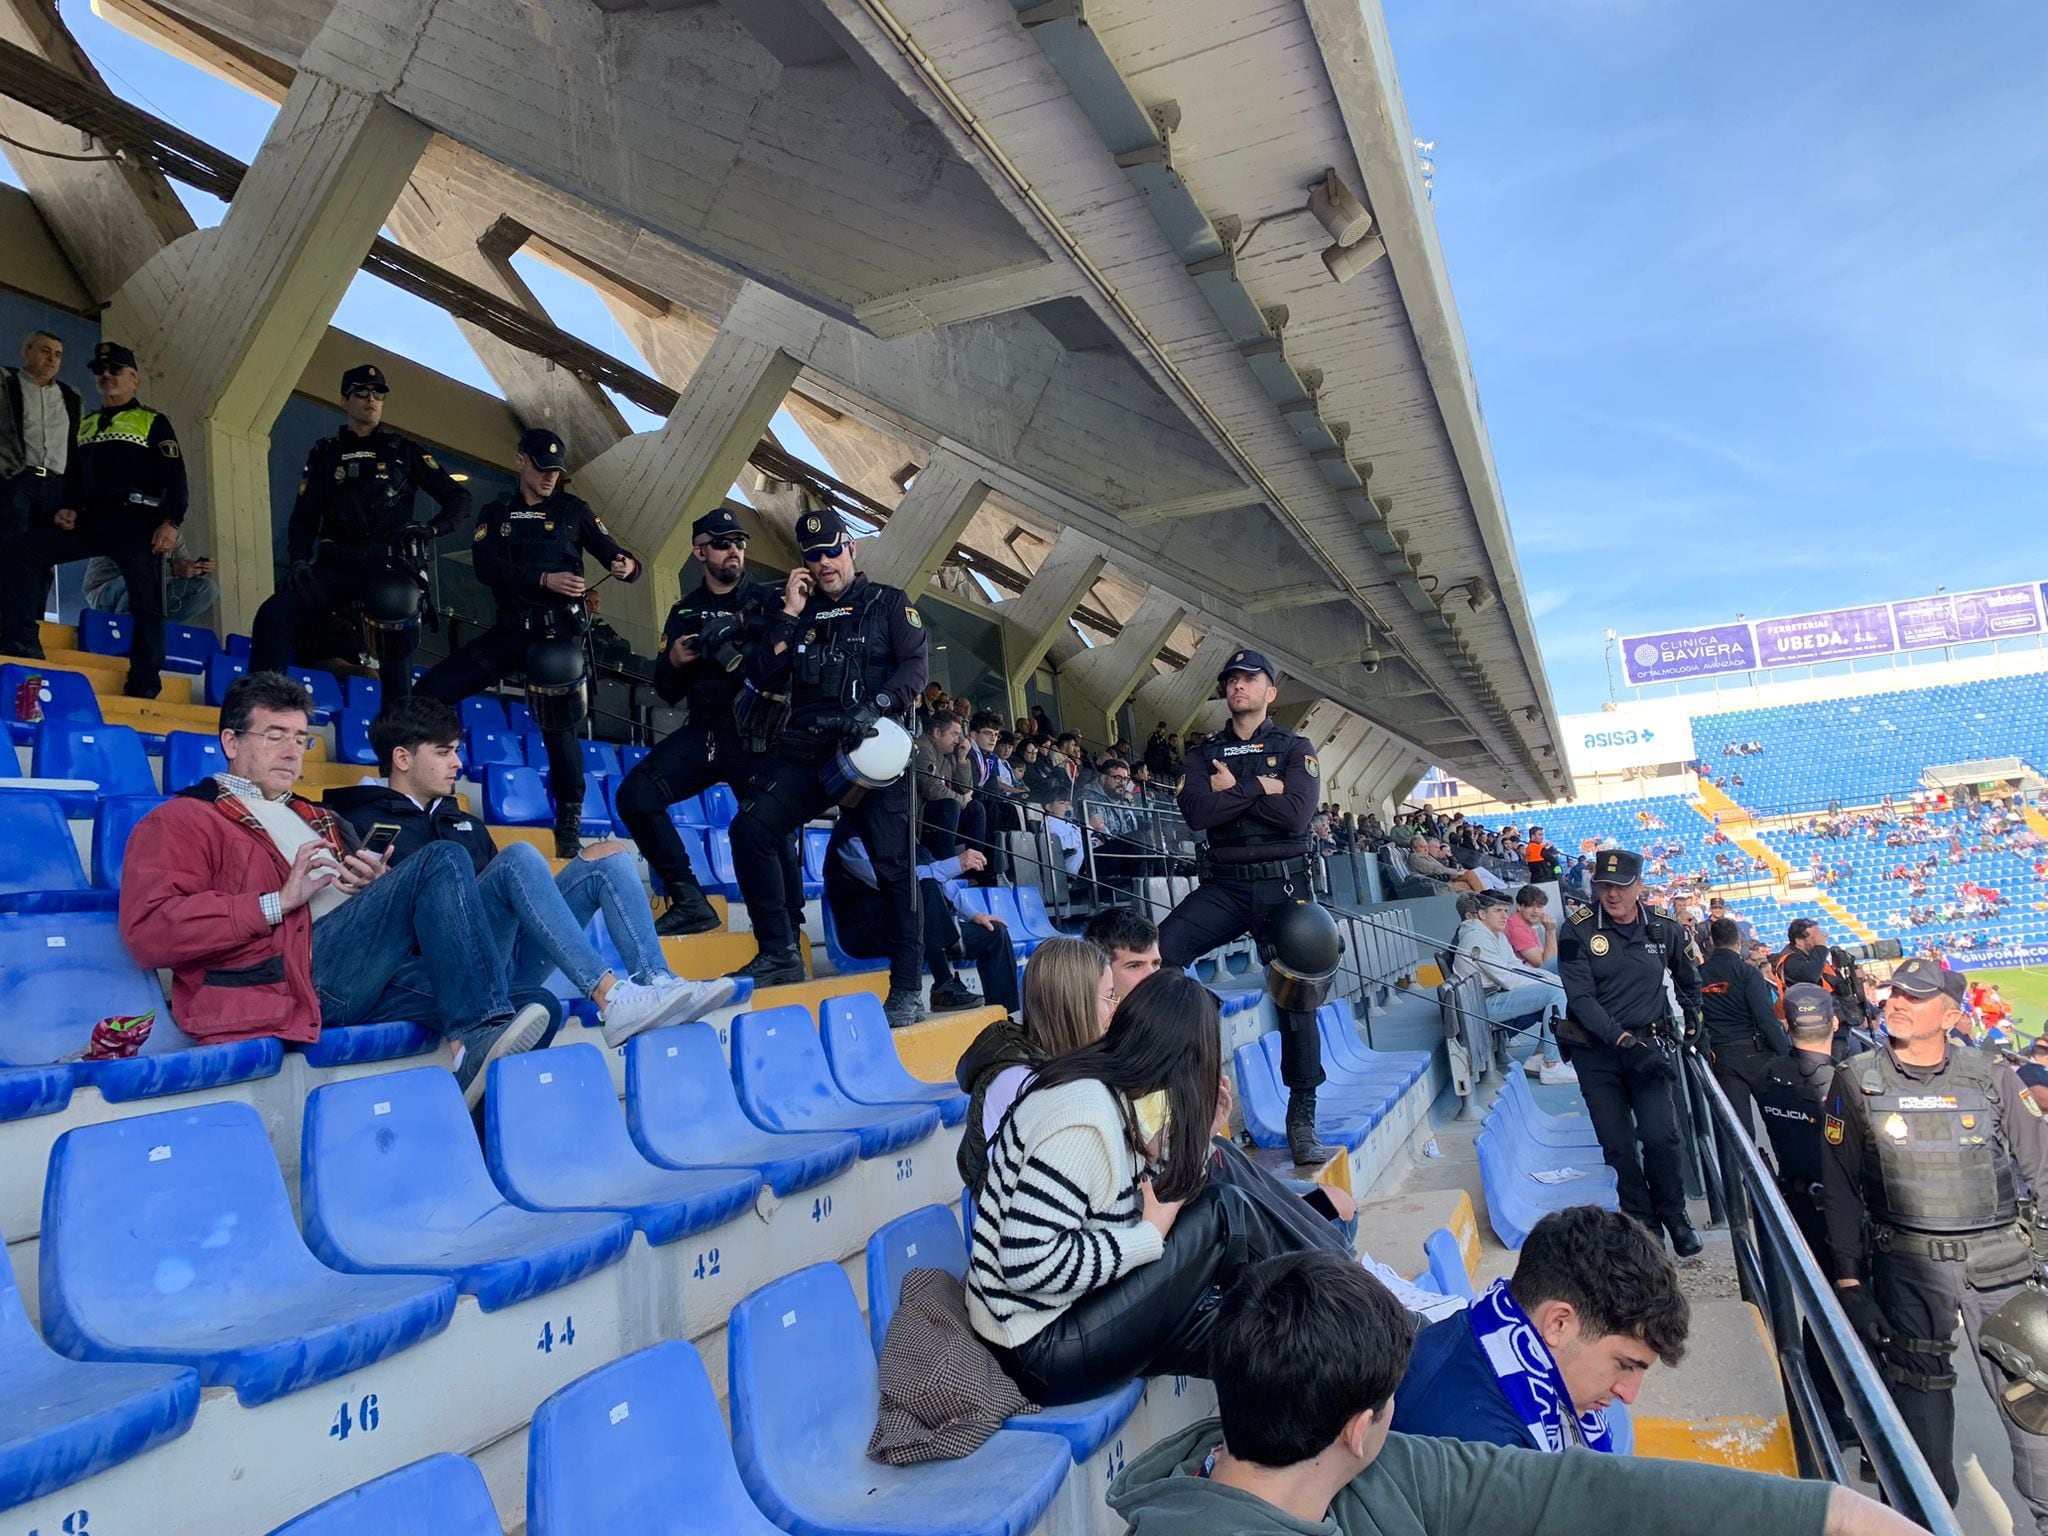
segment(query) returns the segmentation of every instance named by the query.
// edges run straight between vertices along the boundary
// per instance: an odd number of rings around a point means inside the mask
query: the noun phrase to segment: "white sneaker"
[[[1543,1070],[1539,1075],[1539,1081],[1545,1085],[1575,1085],[1580,1081],[1575,1066],[1567,1062]]]
[[[615,982],[600,1016],[606,1047],[616,1047],[646,1030],[700,1019],[731,1001],[738,988],[730,978],[699,982],[670,977],[646,984],[626,980]]]
[[[1535,1051],[1523,1060],[1522,1066],[1525,1073],[1532,1076],[1538,1076],[1544,1071],[1552,1069],[1558,1064],[1545,1057],[1540,1051]]]

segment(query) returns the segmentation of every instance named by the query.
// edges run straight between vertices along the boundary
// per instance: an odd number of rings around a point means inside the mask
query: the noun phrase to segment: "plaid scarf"
[[[249,783],[232,775],[217,774],[196,784],[184,793],[212,802],[219,812],[271,846],[275,846],[268,831],[248,808],[245,797],[233,786]],[[328,843],[339,857],[349,850],[339,819],[323,807],[292,793],[286,797],[292,811]]]

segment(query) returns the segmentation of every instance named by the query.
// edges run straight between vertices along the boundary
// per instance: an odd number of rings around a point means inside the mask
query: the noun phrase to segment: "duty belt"
[[[1959,1236],[1921,1233],[1873,1221],[1871,1228],[1871,1246],[1879,1251],[1909,1253],[1943,1261],[1962,1262],[1969,1258],[1971,1243],[1994,1237],[2013,1235],[2031,1247],[2032,1230],[2031,1221],[2023,1215],[2019,1220]]]
[[[1283,859],[1258,862],[1222,862],[1205,850],[1197,857],[1197,874],[1202,879],[1230,878],[1247,880],[1309,878],[1311,874],[1311,864],[1308,855],[1298,855]]]

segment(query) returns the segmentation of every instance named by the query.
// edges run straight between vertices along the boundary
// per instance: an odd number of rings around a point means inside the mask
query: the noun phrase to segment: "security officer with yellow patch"
[[[1334,922],[1315,900],[1310,832],[1322,787],[1310,740],[1275,723],[1268,712],[1278,693],[1277,669],[1258,651],[1237,650],[1218,673],[1218,690],[1230,712],[1229,725],[1186,755],[1178,805],[1190,829],[1206,835],[1199,863],[1200,883],[1159,925],[1162,965],[1179,970],[1216,947],[1249,933],[1258,940],[1282,1023],[1282,1076],[1289,1093],[1286,1127],[1290,1154],[1298,1165],[1314,1166],[1334,1154],[1316,1139],[1317,1089],[1324,1080],[1315,1014],[1333,982],[1339,951]]]
[[[643,563],[616,542],[588,503],[562,489],[564,453],[559,437],[544,428],[523,432],[515,459],[517,489],[485,506],[478,516],[472,546],[475,573],[496,597],[497,622],[421,678],[419,693],[452,704],[488,688],[515,669],[525,672],[528,701],[545,741],[554,804],[557,857],[577,856],[586,774],[576,731],[588,708],[585,642],[589,623],[584,566],[586,552],[605,565],[611,576],[630,583],[641,576]]]
[[[1953,1459],[1955,1334],[1958,1316],[1988,1393],[2003,1408],[2007,1380],[1979,1346],[1988,1322],[2008,1306],[2018,1316],[2034,1305],[2042,1267],[2033,1246],[2033,1216],[2021,1193],[2021,1177],[2036,1193],[2048,1187],[2048,1162],[2038,1140],[2015,1137],[2010,1129],[2027,1113],[2017,1075],[1949,1034],[1962,1020],[1967,978],[1928,958],[1914,958],[1893,971],[1884,1017],[1887,1042],[1838,1066],[1825,1101],[1823,1119],[1825,1214],[1839,1300],[1876,1358],[1902,1416],[1944,1492],[1953,1503],[1959,1490]],[[2016,1486],[2040,1531],[2048,1534],[2048,1436],[2006,1414]]]
[[[1620,1208],[1654,1232],[1663,1227],[1678,1257],[1691,1257],[1703,1247],[1686,1210],[1676,1101],[1678,1044],[1666,986],[1668,976],[1689,1026],[1700,1017],[1701,984],[1683,925],[1642,902],[1641,857],[1628,849],[1602,849],[1590,870],[1596,906],[1564,925],[1559,936],[1559,973],[1566,992],[1567,1016],[1555,1027],[1561,1048],[1573,1066],[1606,1162],[1616,1173]]]
[[[843,796],[841,814],[868,851],[886,929],[891,982],[884,1006],[892,1029],[921,1018],[923,968],[914,853],[915,813],[907,728],[928,675],[928,641],[921,618],[903,590],[872,582],[856,571],[853,540],[837,513],[829,508],[800,515],[795,532],[803,564],[789,575],[762,642],[754,651],[735,713],[741,736],[761,757],[730,832],[735,868],[760,950],[752,963],[733,973],[765,988],[805,979],[791,914],[783,850],[802,826]],[[864,782],[857,795],[842,780],[849,753],[901,734],[899,770],[885,784]]]
[[[352,621],[354,605],[370,600],[367,589],[389,571],[412,575],[414,558],[438,539],[471,521],[472,495],[425,448],[381,425],[388,383],[377,364],[363,364],[346,370],[340,383],[346,422],[341,431],[314,444],[305,462],[286,536],[287,577],[256,612],[251,631],[251,669],[282,671],[294,660],[294,636],[308,623]],[[393,703],[411,691],[411,655],[417,644],[417,625],[403,626],[401,615],[394,631],[403,643],[376,646],[384,702]],[[414,522],[415,497],[423,491],[440,509],[429,525]]]
[[[9,655],[42,657],[38,628],[53,566],[99,555],[115,560],[127,586],[134,625],[125,692],[131,697],[154,698],[160,693],[165,621],[164,558],[175,547],[188,504],[186,472],[176,434],[167,417],[135,400],[140,377],[134,352],[122,344],[102,341],[89,362],[101,404],[81,417],[67,463],[62,505],[39,526],[33,523],[12,546],[0,575],[0,645]]]

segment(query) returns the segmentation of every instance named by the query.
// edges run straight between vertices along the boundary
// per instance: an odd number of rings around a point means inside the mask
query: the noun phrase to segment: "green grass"
[[[1998,987],[2002,997],[2012,1006],[2020,1033],[2030,1037],[2041,1032],[2044,1020],[2048,1020],[2048,967],[1988,970],[1981,973],[1981,979]],[[1968,956],[1955,957],[1967,972]]]

